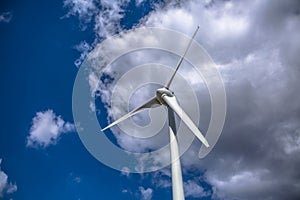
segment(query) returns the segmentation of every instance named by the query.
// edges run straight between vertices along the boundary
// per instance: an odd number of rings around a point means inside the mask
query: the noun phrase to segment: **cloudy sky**
[[[200,144],[196,139],[182,157],[184,187],[186,199],[222,199],[227,200],[270,199],[274,200],[285,199],[300,199],[300,96],[299,92],[300,60],[298,55],[300,51],[300,2],[296,0],[267,0],[263,1],[217,0],[160,1],[140,0],[56,0],[43,2],[15,0],[16,1],[0,1],[0,22],[1,88],[2,96],[1,100],[0,169],[0,199],[172,199],[171,182],[169,165],[155,172],[136,174],[118,171],[103,164],[93,157],[82,143],[76,129],[72,111],[72,93],[74,81],[82,63],[89,56],[104,56],[99,44],[117,33],[123,33],[122,38],[113,38],[125,47],[132,45],[126,40],[126,36],[133,36],[139,43],[146,43],[150,41],[138,33],[139,28],[152,27],[166,28],[191,36],[196,26],[201,27],[195,39],[206,50],[216,64],[224,83],[227,100],[226,118],[221,137],[209,155],[202,159],[198,159]],[[113,89],[124,74],[142,64],[155,62],[172,67],[177,64],[178,56],[164,52],[147,50],[124,56],[109,66],[97,66],[89,76],[90,94],[96,96],[96,101],[90,104],[90,111],[96,113],[101,126],[105,126],[116,115],[124,115],[128,108],[132,109],[150,96],[137,90],[128,103],[117,99],[118,107],[112,107]],[[168,143],[165,129],[157,136],[149,140],[135,139],[123,133],[120,128],[116,127],[106,132],[106,136],[116,145],[129,151],[140,152],[155,150]],[[201,113],[199,128],[205,132],[208,126],[211,112],[209,95],[202,79],[194,76],[192,68],[186,61],[179,72],[182,78],[195,91]],[[142,113],[132,120],[142,126],[149,122],[148,113]],[[154,84],[144,86],[149,92],[158,86]],[[149,74],[148,79],[161,77],[161,74]],[[118,45],[108,49],[111,53],[119,49]],[[132,79],[133,83],[144,78],[140,76]],[[193,110],[183,99],[180,103]],[[179,97],[182,91],[176,91]]]

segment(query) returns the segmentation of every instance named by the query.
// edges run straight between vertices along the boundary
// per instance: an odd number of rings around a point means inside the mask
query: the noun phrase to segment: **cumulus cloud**
[[[1,198],[6,194],[11,194],[17,191],[17,185],[14,183],[9,182],[8,180],[8,176],[5,172],[1,170],[1,165],[2,159],[0,159],[0,198]]]
[[[0,14],[0,24],[1,22],[5,23],[9,23],[12,19],[13,15],[12,12],[4,12]]]
[[[75,131],[75,125],[69,122],[65,122],[61,117],[62,116],[58,116],[52,111],[54,110],[46,110],[48,111],[41,112],[37,112],[35,117],[32,120],[32,125],[30,129],[29,135],[27,138],[27,146],[30,147],[46,147],[53,144],[56,144],[62,134]]]
[[[300,96],[298,91],[300,83],[299,59],[300,41],[298,34],[300,30],[300,1],[292,0],[282,1],[278,0],[268,1],[229,1],[216,0],[212,1],[180,1],[175,4],[171,3],[151,13],[140,22],[139,27],[150,26],[156,26],[165,27],[191,35],[197,25],[201,27],[196,39],[202,44],[217,64],[224,81],[228,100],[227,117],[222,135],[215,148],[209,156],[200,161],[196,159],[200,143],[196,140],[189,151],[182,157],[183,170],[187,173],[193,173],[191,169],[203,172],[203,178],[212,188],[210,195],[215,199],[296,199],[300,197],[299,175],[300,127]],[[112,66],[104,71],[109,81],[97,84],[98,89],[102,91],[101,98],[108,110],[109,120],[113,113],[126,113],[128,109],[127,103],[117,109],[110,106],[111,92],[116,81],[131,68],[125,66],[137,66],[141,60],[147,62],[152,60],[171,66],[176,65],[176,57],[166,55],[163,59],[156,54],[148,51],[144,53],[135,54],[122,61],[122,67]],[[123,148],[135,151],[145,150],[145,145],[154,149],[159,147],[155,141],[143,141],[128,139],[116,127],[113,131],[119,143]],[[191,195],[201,194],[192,191],[201,191],[201,186],[197,187],[193,182],[186,182]],[[210,114],[201,116],[200,126],[204,126],[202,120],[209,122]],[[209,98],[199,102],[209,108]],[[144,42],[156,42],[145,37]],[[103,68],[98,68],[99,74],[103,72]],[[124,43],[118,43],[122,45],[131,45]],[[202,83],[196,82],[192,86]],[[145,96],[140,96],[136,98],[145,98]],[[130,106],[137,106],[137,102]],[[136,78],[148,78],[141,76]],[[167,142],[165,137],[162,141]]]

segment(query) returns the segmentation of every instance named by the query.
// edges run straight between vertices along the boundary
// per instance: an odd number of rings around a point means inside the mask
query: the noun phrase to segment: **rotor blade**
[[[126,119],[127,119],[132,116],[140,112],[145,109],[159,106],[160,105],[162,104],[155,98],[157,97],[155,97],[153,98],[147,102],[143,104],[143,105],[128,113],[112,123],[106,127],[101,130],[102,131],[103,131],[121,122]]]
[[[199,27],[198,25],[191,39],[190,40],[184,53],[180,59],[175,69],[175,70],[167,84],[164,86],[168,89],[170,86],[174,78],[177,71],[178,71],[179,67],[183,61],[184,58],[189,49],[194,38],[199,28]]]
[[[161,97],[163,98],[163,99],[168,105],[168,106],[172,108],[183,121],[187,126],[201,142],[207,147],[209,147],[209,145],[207,141],[203,135],[197,127],[190,118],[183,110],[179,105],[177,101],[175,96],[172,97],[165,95]]]

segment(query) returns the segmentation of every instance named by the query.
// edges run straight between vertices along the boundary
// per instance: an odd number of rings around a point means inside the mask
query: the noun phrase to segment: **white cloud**
[[[75,61],[75,64],[78,68],[82,62],[86,57],[86,56],[96,44],[109,36],[113,35],[122,30],[120,23],[121,20],[124,16],[124,7],[128,4],[129,0],[112,0],[114,1],[108,0],[65,0],[63,4],[65,8],[68,8],[68,13],[63,17],[77,16],[80,20],[80,25],[84,31],[88,23],[92,21],[94,25],[93,28],[96,34],[94,42],[91,44],[89,44],[84,41],[77,45],[81,54],[80,58]]]
[[[151,200],[152,198],[153,193],[153,189],[149,188],[145,189],[145,188],[141,186],[140,188],[139,186],[139,192],[140,190],[141,198],[139,199],[144,200]]]
[[[8,182],[8,176],[5,172],[1,170],[1,165],[2,159],[0,159],[0,198],[1,198],[6,194],[11,194],[17,191],[17,186],[14,182],[14,184],[10,182]]]
[[[61,117],[56,115],[53,111],[54,110],[46,110],[48,111],[41,112],[37,112],[35,117],[32,120],[32,125],[30,129],[29,135],[27,138],[27,146],[32,147],[46,147],[52,144],[56,144],[61,135],[61,134],[70,132],[75,131],[75,125],[69,122],[65,122]]]
[[[102,39],[112,35],[116,33],[121,30],[120,20],[124,17],[124,13],[123,6],[124,8],[129,1],[130,0],[116,0],[112,1],[108,0],[100,0],[100,5],[103,7],[95,17],[95,24],[94,29],[97,34],[98,37]]]
[[[76,59],[74,63],[76,67],[80,67],[80,65],[85,58],[87,57],[88,53],[92,50],[92,46],[85,41],[81,41],[78,45],[75,46],[75,49],[81,53],[80,57],[77,59]]]
[[[1,22],[8,23],[12,20],[13,15],[12,12],[4,12],[0,14],[0,24]]]
[[[94,29],[97,37],[95,42],[99,42],[99,39],[103,39],[116,33],[121,30],[120,21],[124,16],[124,8],[128,4],[129,0],[112,0],[114,1],[106,0],[64,0],[64,7],[70,9],[65,17],[70,17],[71,15],[76,16],[80,19],[84,26],[85,25],[93,20],[94,25]],[[140,0],[139,3],[143,3]]]
[[[69,17],[72,15],[78,16],[78,17],[86,23],[91,21],[92,17],[96,14],[94,13],[97,12],[97,8],[94,1],[92,0],[65,0],[63,3],[64,7],[66,7],[70,10],[69,11],[65,17]]]

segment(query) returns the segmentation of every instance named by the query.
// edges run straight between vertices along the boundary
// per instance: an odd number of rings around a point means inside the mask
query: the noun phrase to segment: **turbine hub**
[[[168,106],[166,102],[164,101],[162,97],[165,95],[170,96],[168,97],[173,97],[174,95],[175,94],[168,89],[164,87],[162,88],[157,89],[156,93],[156,97],[159,102],[163,105]]]

